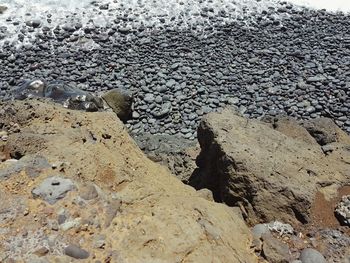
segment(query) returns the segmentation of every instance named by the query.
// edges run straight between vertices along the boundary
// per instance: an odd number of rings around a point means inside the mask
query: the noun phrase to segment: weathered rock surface
[[[250,249],[251,235],[243,220],[232,208],[206,200],[192,188],[183,184],[164,168],[146,158],[126,132],[122,124],[112,112],[100,112],[90,113],[65,109],[55,104],[33,100],[1,103],[0,128],[8,132],[8,140],[0,142],[0,150],[6,152],[7,159],[18,151],[19,160],[30,154],[44,156],[51,166],[40,168],[39,176],[31,177],[24,171],[17,170],[11,176],[0,179],[0,261],[9,260],[21,260],[68,262],[73,259],[64,254],[76,257],[88,257],[85,262],[195,262],[258,262]],[[69,192],[55,203],[50,204],[40,198],[33,198],[31,190],[55,175],[71,180],[78,189]],[[85,251],[76,250],[67,252],[67,246],[74,244]],[[40,260],[36,260],[38,248],[47,248],[40,253]],[[8,131],[13,124],[17,124],[16,132]],[[0,166],[0,170],[10,165],[4,161]],[[40,138],[40,143],[33,147],[36,138]]]
[[[230,205],[239,205],[247,219],[253,222],[279,220],[286,223],[305,223],[310,222],[310,210],[317,192],[321,193],[328,199],[335,195],[338,188],[350,183],[350,174],[349,165],[350,161],[349,138],[341,131],[342,140],[336,140],[320,139],[317,132],[307,134],[307,130],[297,125],[297,130],[285,129],[276,130],[269,124],[243,118],[227,108],[221,113],[213,113],[206,116],[202,121],[198,130],[198,137],[201,148],[201,153],[197,160],[199,168],[195,176],[191,177],[191,184],[199,188],[207,188],[213,191],[215,199]],[[313,138],[322,144],[326,142],[332,142],[333,150],[331,154],[325,155],[320,145]],[[284,127],[292,127],[297,124],[285,121]],[[321,138],[328,138],[328,136],[321,136]],[[340,131],[336,130],[335,135]],[[329,134],[328,130],[325,134]]]
[[[133,97],[131,92],[120,88],[116,88],[116,89],[111,90],[102,95],[102,97],[109,106],[117,115],[124,122],[131,118],[132,110],[132,101]]]
[[[54,204],[55,203],[59,200],[65,197],[68,192],[73,190],[75,187],[73,182],[69,179],[64,178],[57,176],[53,176],[45,179],[40,185],[36,187],[32,190],[32,194],[34,198],[40,198],[44,200],[50,204]]]
[[[263,252],[264,256],[268,262],[273,263],[288,263],[290,258],[289,249],[288,245],[275,238],[272,235],[266,234],[264,235],[263,236]]]
[[[320,254],[317,250],[310,248],[306,248],[308,249],[304,249],[301,253],[300,259],[302,263],[325,263],[327,262],[323,256],[324,255]]]

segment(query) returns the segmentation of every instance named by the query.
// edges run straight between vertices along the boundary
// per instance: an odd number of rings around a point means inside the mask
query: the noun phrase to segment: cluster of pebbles
[[[286,115],[301,119],[310,119],[323,116],[332,118],[345,131],[350,133],[350,15],[342,13],[329,13],[323,10],[318,11],[296,7],[284,2],[269,5],[264,1],[237,1],[236,5],[220,7],[217,1],[199,1],[187,1],[174,1],[174,7],[162,9],[159,3],[154,10],[158,10],[158,15],[152,13],[149,5],[141,12],[143,1],[131,1],[129,5],[93,2],[97,19],[103,17],[104,21],[99,23],[93,19],[81,21],[73,15],[60,25],[50,23],[54,14],[48,14],[45,19],[31,19],[29,15],[26,21],[18,22],[15,18],[7,17],[5,25],[0,27],[0,38],[2,42],[0,80],[0,98],[5,96],[24,79],[41,79],[45,81],[63,81],[84,90],[98,93],[115,88],[124,88],[134,93],[133,114],[127,125],[132,134],[137,136],[146,133],[156,134],[179,135],[189,139],[195,139],[198,122],[204,114],[230,106],[237,108],[243,115],[254,118],[262,118],[268,116]],[[14,25],[17,29],[15,44],[10,33]]]

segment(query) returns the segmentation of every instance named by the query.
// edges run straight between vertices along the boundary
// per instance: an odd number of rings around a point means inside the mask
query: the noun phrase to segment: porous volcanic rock
[[[251,235],[242,218],[229,207],[206,200],[191,187],[185,185],[169,173],[167,169],[149,160],[131,139],[122,124],[113,112],[85,112],[66,109],[59,105],[39,100],[20,101],[1,103],[0,120],[0,128],[8,132],[8,141],[1,142],[0,149],[7,151],[5,156],[11,156],[13,149],[21,150],[21,154],[26,155],[25,148],[31,146],[31,138],[41,137],[41,143],[29,149],[31,154],[45,156],[51,167],[42,167],[38,176],[29,177],[24,169],[8,177],[0,179],[0,261],[37,258],[37,251],[42,247],[41,260],[60,262],[68,262],[67,247],[77,244],[84,254],[69,253],[76,257],[86,258],[84,262],[193,262],[258,262],[250,249]],[[72,180],[78,191],[70,191],[57,202],[50,204],[40,198],[33,198],[31,191],[37,187],[46,179],[54,175]],[[87,183],[94,186],[93,198],[86,198],[83,189]],[[17,162],[8,158],[0,165],[1,169]],[[7,129],[17,123],[18,128],[15,133]],[[24,140],[17,140],[22,133]],[[15,142],[17,146],[11,146]]]
[[[197,160],[199,168],[191,180],[191,184],[198,188],[207,188],[213,191],[215,199],[224,202],[229,205],[239,205],[248,219],[253,222],[277,220],[288,223],[310,223],[310,209],[315,199],[316,193],[320,192],[328,199],[337,194],[338,187],[349,184],[350,180],[349,162],[350,158],[349,146],[345,139],[331,144],[333,150],[331,154],[326,155],[319,144],[310,136],[306,135],[306,130],[299,125],[297,130],[291,131],[295,123],[283,124],[290,129],[277,130],[269,124],[255,120],[245,119],[230,109],[226,109],[221,113],[211,113],[202,120],[198,130],[198,137],[201,148],[201,153]]]

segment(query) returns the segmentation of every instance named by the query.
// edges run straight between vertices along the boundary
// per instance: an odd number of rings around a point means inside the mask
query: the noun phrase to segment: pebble
[[[81,218],[76,218],[76,219],[62,223],[60,226],[60,229],[64,231],[67,231],[71,229],[80,227],[81,226],[81,222],[82,222]]]
[[[69,256],[76,259],[85,259],[89,258],[90,255],[88,251],[85,250],[78,246],[74,245],[70,244],[72,245],[68,245],[64,250],[65,255]]]

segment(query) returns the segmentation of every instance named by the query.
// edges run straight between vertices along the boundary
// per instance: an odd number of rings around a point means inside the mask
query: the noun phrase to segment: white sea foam
[[[175,27],[186,28],[194,24],[198,25],[206,25],[210,24],[210,18],[198,15],[205,7],[213,11],[208,14],[214,16],[221,12],[226,12],[227,16],[222,19],[222,23],[228,23],[243,18],[249,23],[249,14],[254,13],[259,13],[271,7],[278,5],[280,0],[197,0],[105,0],[98,0],[96,5],[91,4],[92,0],[1,0],[1,5],[5,5],[9,8],[4,14],[0,15],[0,27],[5,25],[7,29],[5,40],[11,41],[15,42],[18,34],[22,27],[23,22],[35,19],[39,19],[43,25],[48,25],[48,17],[49,15],[50,27],[75,21],[86,25],[90,23],[102,27],[108,24],[112,24],[115,19],[127,15],[133,19],[129,20],[119,20],[119,27],[137,27],[142,25],[151,28],[157,27],[166,24],[174,25]],[[288,2],[316,8],[326,8],[332,11],[341,10],[346,11],[350,11],[350,0],[289,0]],[[109,4],[108,10],[99,10],[100,4]],[[0,41],[0,46],[4,40]]]
[[[329,11],[337,11],[350,12],[350,1],[348,0],[289,0],[288,2],[298,5],[300,5],[311,8],[318,9],[325,9]]]

